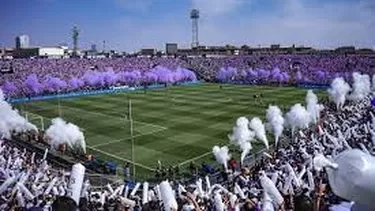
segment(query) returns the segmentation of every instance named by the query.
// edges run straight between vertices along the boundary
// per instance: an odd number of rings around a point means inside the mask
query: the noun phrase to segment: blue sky
[[[375,1],[370,0],[226,0],[2,0],[0,10],[2,16],[0,20],[0,46],[14,46],[14,37],[21,34],[29,34],[32,45],[56,45],[64,42],[71,46],[71,27],[76,24],[81,30],[79,44],[81,48],[88,48],[93,44],[97,44],[98,50],[102,49],[102,41],[106,40],[106,48],[129,51],[133,51],[143,47],[156,47],[163,50],[166,42],[176,42],[183,47],[189,47],[191,40],[191,22],[189,18],[189,12],[193,7],[201,10],[201,18],[199,22],[200,43],[205,45],[246,44],[252,46],[275,44],[288,45],[292,44],[310,46],[321,48],[330,48],[342,45],[354,45],[360,47],[375,47]]]

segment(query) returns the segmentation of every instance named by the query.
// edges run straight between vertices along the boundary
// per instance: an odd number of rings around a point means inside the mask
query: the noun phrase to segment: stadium
[[[291,210],[373,210],[375,193],[375,97],[375,53],[372,49],[347,46],[329,50],[301,46],[281,47],[275,44],[268,47],[204,46],[198,42],[198,25],[202,15],[209,15],[193,8],[189,15],[192,25],[191,48],[181,48],[175,43],[167,43],[165,52],[146,48],[136,53],[120,53],[113,50],[105,51],[105,40],[101,52],[94,46],[89,50],[80,50],[78,41],[82,38],[78,27],[74,26],[71,32],[72,47],[30,47],[27,34],[16,37],[16,49],[4,48],[0,53],[0,210],[127,210],[164,211]]]

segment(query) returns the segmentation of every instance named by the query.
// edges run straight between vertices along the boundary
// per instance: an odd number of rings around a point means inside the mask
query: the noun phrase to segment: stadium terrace
[[[141,58],[87,59],[23,59],[1,60],[0,67],[11,70],[1,75],[0,86],[0,210],[79,210],[84,211],[107,210],[182,211],[273,210],[317,211],[324,210],[374,210],[375,178],[375,59],[368,55],[262,55],[213,58]],[[28,101],[11,104],[14,99],[53,96],[45,100]]]
[[[91,89],[102,89],[114,86],[141,86],[166,83],[173,84],[181,82],[194,81],[198,78],[211,82],[255,84],[301,84],[305,83],[328,84],[336,77],[342,77],[346,80],[350,80],[352,72],[358,72],[370,74],[374,71],[375,59],[370,55],[263,55],[259,56],[245,56],[210,58],[131,58],[105,59],[28,59],[0,60],[1,69],[15,69],[14,74],[3,74],[0,80],[1,88],[8,97],[33,96],[48,93],[67,92]]]

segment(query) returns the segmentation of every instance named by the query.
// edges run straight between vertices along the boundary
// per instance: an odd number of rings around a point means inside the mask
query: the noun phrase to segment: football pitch
[[[241,85],[223,85],[222,89],[218,84],[204,83],[192,86],[175,86],[167,88],[142,91],[134,91],[121,93],[50,100],[33,102],[17,105],[18,109],[27,112],[31,121],[41,128],[41,121],[36,117],[43,117],[44,127],[48,128],[51,119],[60,116],[65,120],[73,123],[80,127],[84,133],[87,146],[87,151],[103,160],[110,160],[122,166],[127,162],[133,163],[132,154],[132,142],[131,133],[133,134],[134,152],[134,161],[137,175],[142,176],[149,174],[153,176],[152,172],[156,167],[159,161],[166,166],[186,166],[192,161],[199,162],[213,160],[212,149],[213,145],[229,145],[227,136],[231,131],[236,119],[241,116],[253,117],[257,116],[264,120],[268,104],[276,104],[285,112],[292,104],[305,102],[306,90],[293,87],[249,86]],[[254,99],[254,94],[263,94],[263,102]],[[130,115],[133,122],[132,133],[130,125]],[[259,150],[260,144],[254,146],[254,150]],[[315,93],[321,98],[321,90]]]

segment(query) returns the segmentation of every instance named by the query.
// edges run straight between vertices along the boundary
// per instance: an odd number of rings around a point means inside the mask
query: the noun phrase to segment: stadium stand
[[[201,168],[202,172],[195,171],[193,178],[174,179],[172,174],[167,174],[154,181],[122,181],[108,180],[96,182],[89,176],[98,166],[83,162],[71,165],[75,162],[67,163],[60,155],[45,151],[41,147],[44,143],[33,143],[39,140],[36,129],[15,112],[12,120],[0,119],[0,181],[0,210],[91,210],[163,210],[167,211],[176,210],[320,210],[339,209],[338,206],[363,210],[375,209],[372,201],[375,191],[374,183],[370,181],[371,173],[375,172],[374,152],[375,146],[375,115],[372,103],[369,76],[356,73],[350,78],[353,72],[359,71],[370,75],[374,70],[374,59],[363,56],[282,56],[243,57],[212,59],[192,59],[187,62],[179,59],[146,59],[134,58],[130,59],[96,60],[73,59],[61,60],[13,60],[14,72],[1,78],[0,83],[7,97],[35,96],[44,94],[77,90],[103,89],[112,86],[138,86],[143,83],[152,84],[162,83],[171,84],[196,80],[196,75],[191,69],[206,77],[207,81],[219,81],[223,83],[286,84],[311,83],[328,84],[333,80],[329,92],[331,102],[325,102],[321,107],[315,102],[314,107],[305,109],[307,122],[298,123],[295,128],[288,118],[296,118],[291,115],[285,117],[289,122],[278,144],[245,159],[240,167],[234,160],[224,159],[216,159],[224,165],[219,171],[204,163]],[[0,93],[0,108],[7,112],[10,106]],[[108,162],[102,165],[107,167],[104,173],[111,174],[115,165]],[[353,90],[343,80],[353,81]],[[314,115],[316,122],[311,121]],[[192,164],[193,171],[197,168]],[[27,145],[32,142],[33,147]],[[312,110],[318,113],[312,114]]]

